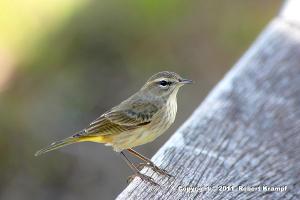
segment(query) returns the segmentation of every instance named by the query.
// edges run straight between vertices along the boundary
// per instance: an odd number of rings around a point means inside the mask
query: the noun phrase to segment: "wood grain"
[[[183,125],[156,154],[152,160],[158,165],[168,170],[171,174],[176,175],[174,179],[160,176],[148,169],[143,169],[144,173],[153,177],[161,186],[157,187],[141,181],[137,177],[116,199],[253,199],[300,199],[300,25],[300,20],[291,20],[288,16],[288,2],[280,15],[273,20],[252,46]],[[239,190],[237,186],[286,186],[286,191],[266,191],[246,192]],[[187,186],[196,187],[200,190],[205,186],[214,187],[210,190],[187,192],[180,189]],[[218,186],[235,186],[234,190],[220,191]],[[300,3],[297,8],[300,10]]]

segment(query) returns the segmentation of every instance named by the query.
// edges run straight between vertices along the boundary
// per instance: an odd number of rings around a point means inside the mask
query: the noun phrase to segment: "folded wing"
[[[135,129],[146,125],[150,123],[153,117],[159,109],[155,104],[147,102],[138,101],[130,104],[130,106],[124,106],[124,104],[114,108],[107,112],[102,115],[94,121],[85,129],[80,134],[80,136],[91,136],[102,135],[119,134],[122,132]]]

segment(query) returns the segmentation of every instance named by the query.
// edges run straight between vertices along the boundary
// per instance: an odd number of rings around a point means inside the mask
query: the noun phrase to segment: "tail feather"
[[[35,156],[39,156],[40,155],[48,152],[54,150],[58,149],[64,146],[69,145],[74,143],[79,142],[79,138],[70,137],[59,141],[54,142],[48,146],[40,150],[35,153]]]

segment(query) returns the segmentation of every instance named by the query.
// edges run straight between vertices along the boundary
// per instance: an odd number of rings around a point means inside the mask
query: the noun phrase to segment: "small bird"
[[[119,152],[123,157],[125,161],[134,172],[134,174],[128,178],[129,183],[135,177],[139,177],[143,180],[156,185],[152,178],[141,173],[139,170],[145,166],[150,168],[154,171],[163,175],[172,176],[164,170],[158,167],[148,158],[140,154],[131,148],[151,142],[165,132],[171,125],[174,122],[177,110],[177,93],[180,87],[186,84],[192,83],[192,80],[184,79],[174,72],[164,71],[151,76],[142,88],[137,92],[127,99],[103,114],[95,120],[86,128],[65,139],[54,142],[50,145],[36,152],[35,157],[45,153],[62,147],[68,145],[80,142],[91,142],[104,143],[105,145],[112,146],[114,151]],[[137,165],[132,163],[125,154],[125,151],[145,162]]]

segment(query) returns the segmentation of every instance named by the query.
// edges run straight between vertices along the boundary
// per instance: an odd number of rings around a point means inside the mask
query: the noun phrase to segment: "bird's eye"
[[[167,81],[163,80],[161,81],[160,82],[161,87],[162,86],[165,86],[169,83]]]

